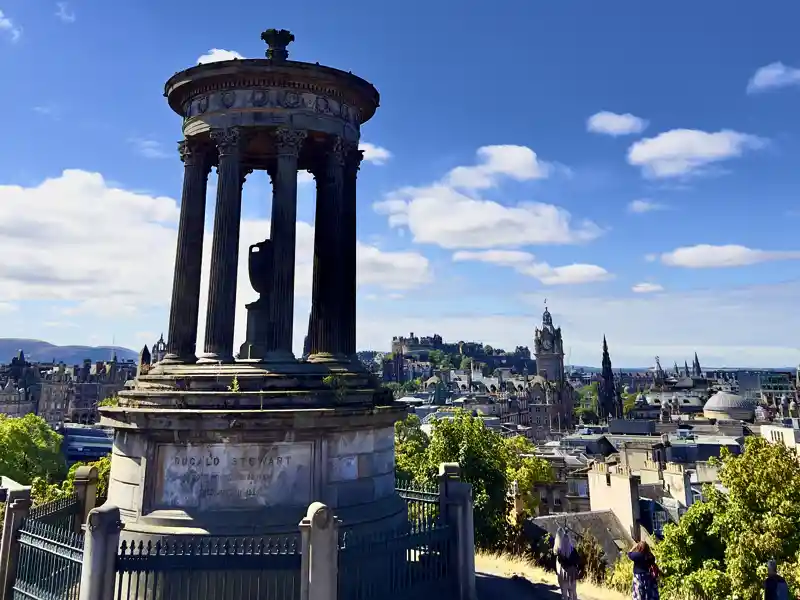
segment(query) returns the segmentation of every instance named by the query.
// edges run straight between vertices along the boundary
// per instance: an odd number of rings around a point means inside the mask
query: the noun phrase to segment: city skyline
[[[0,98],[8,122],[0,153],[0,336],[35,338],[58,344],[117,345],[137,349],[166,334],[182,173],[175,147],[181,124],[161,96],[164,81],[174,72],[203,61],[263,56],[264,48],[251,23],[284,26],[296,35],[289,58],[321,62],[363,75],[381,91],[381,109],[361,132],[365,160],[359,176],[359,349],[387,350],[393,335],[438,333],[448,340],[473,340],[508,349],[531,344],[546,298],[572,364],[599,365],[604,334],[615,366],[648,366],[658,354],[667,366],[698,354],[706,366],[782,367],[800,363],[796,337],[800,321],[794,306],[800,287],[791,270],[800,252],[794,241],[800,214],[793,192],[800,183],[794,164],[800,127],[791,120],[800,77],[789,17],[775,22],[764,7],[748,7],[731,15],[718,0],[693,8],[640,6],[630,1],[613,13],[602,7],[533,6],[511,0],[469,10],[457,24],[446,4],[384,8],[381,28],[357,11],[319,3],[313,9],[248,3],[246,20],[233,10],[205,20],[202,0],[194,14],[149,1],[123,7],[86,6],[79,3],[0,4],[0,69],[17,90]],[[266,173],[254,173],[245,187],[237,304],[236,346],[244,339],[245,304],[255,299],[246,275],[247,247],[267,235],[271,191]],[[299,191],[295,351],[299,354],[309,314],[314,183],[305,175]],[[208,212],[202,289],[206,289],[211,238]],[[200,339],[205,328],[205,296],[200,309]],[[134,36],[106,25],[123,21]]]

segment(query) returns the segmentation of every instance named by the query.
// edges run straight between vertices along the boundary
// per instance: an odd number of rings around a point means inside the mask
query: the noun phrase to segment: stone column
[[[297,180],[298,158],[303,143],[307,136],[307,131],[278,128],[275,133],[275,145],[277,157],[273,181],[273,198],[270,237],[273,255],[270,310],[270,334],[268,360],[295,360],[292,352],[293,332],[297,198]]]
[[[326,155],[324,171],[316,175],[317,184],[312,301],[312,314],[310,327],[311,343],[311,355],[308,360],[312,362],[344,361],[341,344],[340,308],[341,304],[342,272],[342,225],[341,221],[343,197],[344,152],[341,138],[337,137]]]
[[[169,321],[167,353],[162,362],[166,364],[191,363],[196,361],[196,349],[203,243],[208,175],[210,171],[210,158],[208,149],[195,139],[189,138],[179,143],[179,152],[184,165],[184,175],[171,306]]]
[[[323,503],[315,502],[309,506],[306,517],[299,524],[301,532],[301,550],[302,560],[301,567],[300,600],[336,600],[338,589],[338,522],[331,509]]]
[[[105,600],[116,597],[115,591],[116,573],[116,561],[120,538],[120,533],[122,525],[119,507],[107,504],[91,511],[87,520],[80,585],[79,600]]]
[[[356,350],[357,273],[357,175],[363,156],[363,151],[358,150],[357,142],[346,146],[344,173],[343,192],[340,217],[342,230],[341,248],[341,283],[340,294],[341,350],[346,357],[355,360]]]
[[[233,362],[233,346],[240,229],[243,170],[240,160],[241,134],[240,129],[236,127],[222,130],[212,130],[211,137],[218,149],[219,159],[216,208],[215,213],[204,350],[204,355],[199,361],[204,363]]]

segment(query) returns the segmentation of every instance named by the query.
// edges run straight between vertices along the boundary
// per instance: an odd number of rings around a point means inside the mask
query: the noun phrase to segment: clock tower
[[[537,373],[545,375],[549,381],[560,382],[565,381],[563,343],[561,329],[553,326],[552,317],[546,306],[543,315],[541,328],[536,327],[534,339],[534,351]]]

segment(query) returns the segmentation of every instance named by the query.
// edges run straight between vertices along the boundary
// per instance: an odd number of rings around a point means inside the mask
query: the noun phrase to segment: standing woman
[[[658,581],[660,572],[656,564],[655,558],[647,542],[641,541],[634,546],[628,555],[633,563],[633,600],[659,600]]]
[[[577,595],[576,591],[579,560],[579,556],[570,539],[567,533],[563,528],[559,528],[556,534],[553,550],[556,556],[556,568],[558,581],[562,596],[562,600],[577,600]]]

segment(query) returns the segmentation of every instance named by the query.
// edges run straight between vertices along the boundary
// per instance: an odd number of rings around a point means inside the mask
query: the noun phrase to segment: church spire
[[[622,412],[621,399],[617,393],[613,371],[606,338],[604,334],[603,343],[602,366],[601,376],[598,388],[598,415],[600,419],[619,418],[623,417]]]
[[[697,353],[695,352],[694,356],[693,367],[693,376],[698,377],[702,377],[702,370],[699,361]]]
[[[684,369],[684,373],[685,377],[690,377],[690,372],[687,361],[685,361]]]

